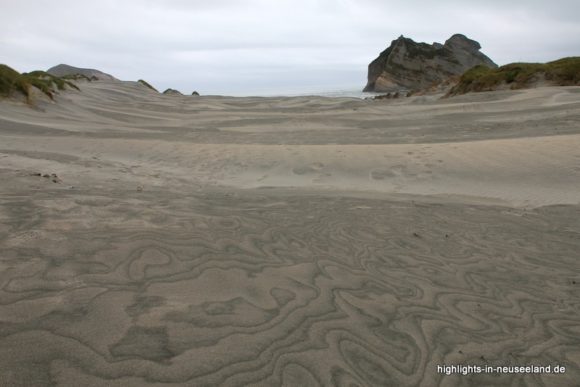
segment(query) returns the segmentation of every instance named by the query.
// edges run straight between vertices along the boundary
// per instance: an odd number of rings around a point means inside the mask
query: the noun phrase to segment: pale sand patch
[[[54,170],[71,182],[80,182],[84,179],[118,181],[121,185],[129,181],[149,187],[190,185],[194,187],[208,184],[238,188],[254,188],[269,187],[284,188],[297,187],[315,190],[364,191],[387,193],[407,193],[419,195],[458,195],[501,200],[519,206],[539,206],[553,204],[580,204],[580,135],[557,136],[428,144],[335,145],[192,144],[154,140],[84,139],[81,147],[77,138],[42,138],[42,151],[24,151],[31,143],[28,137],[6,137],[1,152],[7,156],[3,160],[5,166],[30,170]]]

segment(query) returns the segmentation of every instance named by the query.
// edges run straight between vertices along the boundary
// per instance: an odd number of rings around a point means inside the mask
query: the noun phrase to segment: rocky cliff
[[[460,34],[455,34],[443,44],[437,43],[430,44],[424,43],[418,43],[408,38],[402,36],[392,42],[389,48],[382,52],[374,61],[369,64],[368,73],[368,82],[363,91],[370,91],[385,92],[403,89],[422,89],[443,81],[452,76],[460,75],[469,69],[477,65],[483,65],[493,68],[498,67],[495,63],[480,51],[481,47],[479,43]]]

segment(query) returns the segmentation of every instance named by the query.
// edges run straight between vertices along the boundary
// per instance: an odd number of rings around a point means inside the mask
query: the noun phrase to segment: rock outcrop
[[[460,34],[455,34],[443,44],[437,43],[429,44],[415,42],[411,39],[402,36],[392,42],[389,48],[382,52],[374,61],[369,64],[368,73],[368,82],[363,91],[388,92],[404,89],[410,90],[426,88],[434,84],[444,81],[450,77],[460,75],[474,66],[483,65],[493,68],[498,67],[495,63],[480,51],[481,47],[479,43]]]
[[[47,74],[48,73],[54,76],[60,77],[71,76],[79,74],[84,76],[90,79],[102,80],[113,81],[119,80],[109,74],[93,69],[79,68],[72,66],[64,64],[60,64],[47,70]]]

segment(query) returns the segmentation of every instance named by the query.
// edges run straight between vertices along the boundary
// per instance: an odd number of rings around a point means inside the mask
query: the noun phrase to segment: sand
[[[577,386],[580,379],[580,87],[566,87],[484,93],[441,100],[433,96],[377,101],[322,97],[256,98],[168,96],[156,94],[135,83],[93,82],[59,95],[56,103],[40,102],[34,109],[13,100],[0,103],[0,386],[279,386],[425,386],[512,385]],[[565,365],[565,374],[491,374],[447,375],[438,372],[437,365]]]

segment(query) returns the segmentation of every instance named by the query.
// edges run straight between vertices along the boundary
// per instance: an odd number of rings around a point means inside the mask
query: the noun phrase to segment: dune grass
[[[0,63],[0,93],[3,97],[7,97],[14,91],[23,93],[28,96],[28,89],[29,85],[21,76],[17,71],[6,65]]]
[[[544,80],[553,85],[566,86],[580,85],[580,57],[569,57],[546,63],[513,63],[505,65],[495,69],[492,69],[482,65],[476,66],[464,73],[456,86],[452,88],[448,95],[453,95],[464,94],[468,92],[475,92],[496,90],[499,86],[506,85],[512,89],[519,89],[533,86],[536,82]]]
[[[29,80],[32,85],[39,88],[44,91],[44,90],[37,85],[44,85],[48,90],[52,90],[56,87],[57,90],[65,90],[67,86],[79,90],[77,86],[69,80],[64,78],[54,76],[46,72],[42,71],[35,71],[28,73],[23,73],[22,76]]]
[[[158,92],[159,91],[150,84],[144,80],[142,79],[140,79],[137,81],[150,89],[156,91],[154,92]]]
[[[69,80],[54,76],[43,71],[35,71],[28,73],[20,73],[5,64],[0,64],[0,96],[4,97],[8,97],[15,93],[22,93],[27,99],[30,104],[31,100],[31,88],[34,87],[38,89],[53,100],[55,92],[60,90],[64,90],[68,87],[80,90],[77,86]]]
[[[180,91],[175,89],[169,88],[168,88],[161,94],[170,95],[183,95]]]
[[[60,78],[64,80],[87,80],[85,81],[91,82],[99,79],[95,76],[94,75],[90,77],[86,76],[87,75],[76,73],[78,74],[73,74],[65,75],[61,77]]]

